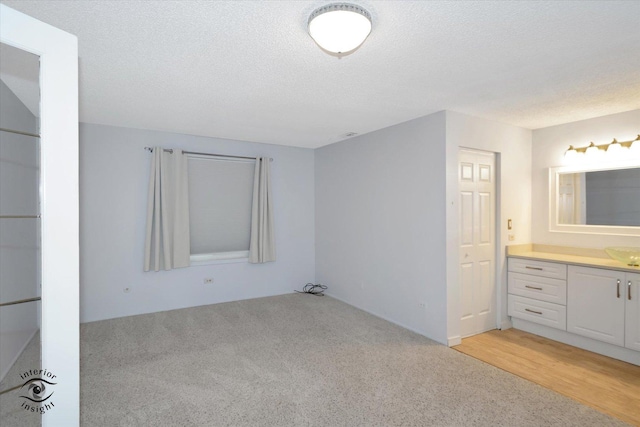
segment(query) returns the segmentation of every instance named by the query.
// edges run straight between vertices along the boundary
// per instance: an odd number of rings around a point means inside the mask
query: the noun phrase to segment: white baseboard
[[[456,336],[448,338],[448,340],[447,345],[450,347],[455,346],[461,344],[462,340],[462,339],[459,335],[457,336]]]
[[[504,330],[511,329],[513,326],[512,322],[508,320],[503,320],[501,324],[499,329],[502,330]]]
[[[440,344],[447,345],[425,334],[424,332],[420,331],[389,318],[385,316],[345,300],[332,294],[325,292],[325,295],[335,299],[358,309],[368,313],[374,316],[385,320],[396,325],[413,332],[425,337],[436,342]]]
[[[593,352],[640,366],[640,352],[595,340],[561,330],[530,322],[522,319],[512,318],[513,328],[534,334]]]

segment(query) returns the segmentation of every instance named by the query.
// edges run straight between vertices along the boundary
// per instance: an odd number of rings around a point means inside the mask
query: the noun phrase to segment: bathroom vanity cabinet
[[[515,327],[553,339],[640,365],[640,273],[608,268],[600,268],[556,262],[510,257],[508,261],[508,313],[512,318]]]

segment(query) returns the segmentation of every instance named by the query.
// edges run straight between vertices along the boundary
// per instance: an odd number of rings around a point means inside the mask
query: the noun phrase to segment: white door
[[[624,346],[625,334],[625,276],[623,272],[595,268],[572,266],[568,266],[567,296],[567,331],[620,346]]]
[[[462,149],[459,152],[459,178],[460,262],[461,320],[461,336],[466,337],[496,328],[497,322],[495,312],[496,291],[495,280],[495,160],[493,153]]]
[[[626,275],[626,320],[625,325],[626,329],[625,334],[625,347],[640,351],[640,274],[628,273]]]

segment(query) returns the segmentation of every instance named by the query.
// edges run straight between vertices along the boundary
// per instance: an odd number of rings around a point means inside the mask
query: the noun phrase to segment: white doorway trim
[[[0,41],[4,43],[37,55],[40,59],[41,200],[42,230],[41,240],[42,266],[41,340],[42,350],[42,368],[56,375],[55,396],[55,407],[42,415],[42,426],[79,426],[79,213],[78,180],[78,73],[77,37],[0,4]]]

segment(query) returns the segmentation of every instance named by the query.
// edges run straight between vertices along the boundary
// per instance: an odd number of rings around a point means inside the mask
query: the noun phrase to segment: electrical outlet
[[[212,284],[214,281],[214,279],[212,278],[204,278],[203,280],[203,284]]]
[[[419,307],[423,309],[426,309],[426,303],[424,301],[420,301],[419,303]]]
[[[509,234],[508,236],[508,240],[510,241],[514,241],[515,239],[515,235],[513,234]]]
[[[131,288],[127,287],[126,286],[123,290],[124,293],[129,293],[131,292]]]

